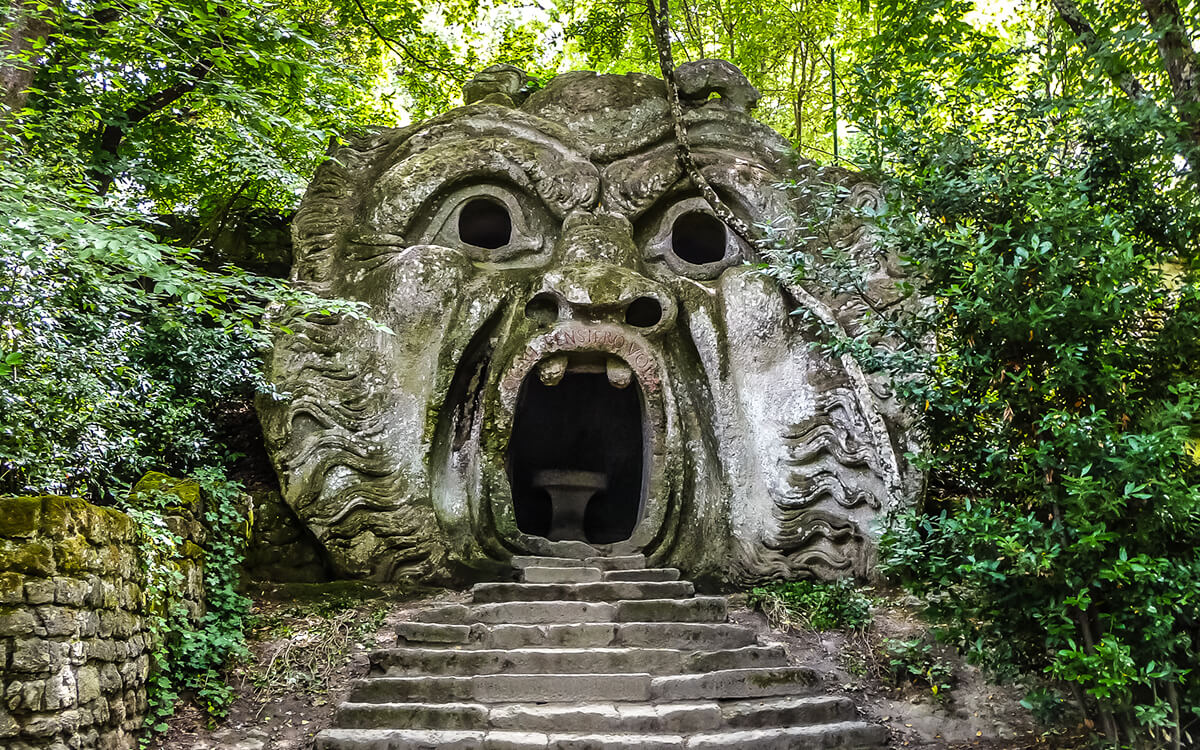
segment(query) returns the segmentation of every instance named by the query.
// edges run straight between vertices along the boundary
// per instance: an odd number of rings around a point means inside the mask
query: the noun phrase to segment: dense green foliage
[[[155,668],[149,680],[147,726],[155,732],[167,731],[165,719],[172,715],[180,691],[188,690],[212,717],[225,714],[234,696],[224,672],[230,661],[247,656],[243,632],[251,601],[237,592],[240,564],[248,529],[244,516],[246,499],[237,483],[227,480],[218,469],[199,469],[194,483],[177,481],[160,474],[148,476],[122,505],[140,528],[141,551],[147,574],[148,625],[155,638],[152,654]],[[185,518],[197,518],[208,532],[203,552],[205,608],[198,621],[189,612],[182,594],[186,589],[178,560],[184,557],[184,545],[190,543],[179,536],[164,518],[182,509]],[[194,491],[196,502],[189,500]]]
[[[871,623],[871,600],[856,588],[852,580],[843,579],[830,582],[811,580],[778,582],[752,588],[747,595],[747,603],[752,607],[764,612],[772,619],[799,623],[808,628],[819,630],[850,629],[863,628]]]
[[[1119,41],[1134,59],[1143,94],[1133,99],[1118,88],[1111,57],[1080,55],[1076,37],[1055,25],[1047,36],[1038,17],[1013,21],[1035,43],[1020,46],[966,23],[967,3],[895,2],[882,6],[889,23],[869,42],[857,73],[853,113],[862,132],[860,158],[889,188],[890,210],[882,220],[884,239],[911,261],[917,293],[929,302],[922,316],[878,319],[881,330],[935,343],[931,353],[878,354],[875,364],[900,374],[902,389],[924,411],[932,485],[932,512],[906,512],[883,538],[883,569],[928,599],[931,613],[970,657],[1002,673],[1040,675],[1066,688],[1112,744],[1140,747],[1192,745],[1200,736],[1200,469],[1186,448],[1200,426],[1200,202],[1189,110],[1178,102],[1161,67],[1156,74],[1154,35],[1136,30]]]

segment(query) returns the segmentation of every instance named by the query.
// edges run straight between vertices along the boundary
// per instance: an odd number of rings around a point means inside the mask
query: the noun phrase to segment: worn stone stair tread
[[[472,601],[478,603],[522,602],[539,601],[609,601],[658,599],[685,599],[694,596],[694,586],[688,581],[606,581],[579,583],[479,583],[472,586]]]
[[[512,561],[513,566],[518,569],[529,567],[597,567],[603,570],[621,570],[645,568],[647,563],[643,554],[618,556],[573,558],[530,556],[513,556]]]
[[[758,637],[753,629],[729,623],[675,623],[671,622],[629,623],[599,622],[586,623],[471,625],[469,639],[463,642],[451,641],[439,631],[432,631],[440,640],[431,640],[426,643],[457,643],[472,648],[572,647],[655,647],[667,644],[678,648],[700,650],[724,649],[755,645]],[[404,629],[402,622],[397,628],[405,630],[401,636],[414,643],[421,643],[416,630]]]
[[[474,693],[477,700],[494,703],[527,702],[575,702],[598,701],[645,702],[650,700],[652,676],[648,673],[576,673],[557,674],[511,674],[481,675],[474,678]]]
[[[812,694],[820,685],[820,675],[808,667],[774,667],[761,668],[730,669],[701,673],[657,676],[652,680],[651,691],[655,700],[676,701],[706,698],[723,699],[805,694]]]
[[[395,631],[398,638],[404,641],[420,643],[435,643],[451,645],[459,645],[469,643],[472,637],[472,627],[468,625],[408,621],[399,623],[395,626]]]
[[[843,695],[811,695],[745,699],[720,703],[720,711],[724,724],[732,728],[755,728],[778,725],[808,725],[850,721],[857,718],[857,711],[852,700]]]
[[[723,724],[721,708],[715,701],[654,704],[647,702],[532,703],[494,704],[489,714],[489,727],[494,730],[533,731],[537,732],[666,733],[673,734],[720,728]]]
[[[447,730],[485,730],[489,728],[489,708],[483,704],[462,702],[343,702],[337,712],[338,727],[359,729],[388,728]]]
[[[612,622],[616,616],[617,607],[616,603],[572,601],[551,601],[547,602],[508,602],[468,605],[447,605],[415,613],[413,617],[414,621],[454,624],[539,624]]]
[[[562,748],[587,748],[591,750],[620,750],[625,747],[643,750],[706,750],[736,748],[759,750],[807,750],[819,748],[879,748],[887,741],[888,733],[886,727],[860,722],[842,722],[828,725],[729,731],[706,732],[692,735],[659,733],[610,733],[596,732],[578,733],[490,730],[328,729],[316,736],[315,747],[319,750],[374,750],[447,749],[514,750]]]
[[[727,617],[727,599],[721,596],[695,596],[689,599],[675,599],[671,598],[657,599],[624,600],[616,602],[615,619],[619,622],[724,622]]]
[[[536,673],[557,673],[575,670],[590,672],[674,674],[755,667],[786,667],[786,657],[781,646],[747,646],[742,648],[699,651],[668,648],[636,648],[620,647],[475,649],[400,647],[378,650],[369,654],[372,668],[385,674],[410,674],[415,672],[439,675],[464,675]]]
[[[421,699],[449,701],[464,701],[473,699],[475,692],[473,678],[469,676],[436,676],[423,675],[402,677],[384,676],[375,676],[359,679],[352,682],[348,700],[355,702],[397,702]]]
[[[735,748],[752,748],[756,750],[787,750],[827,748],[881,748],[887,741],[890,732],[884,726],[858,721],[848,721],[829,724],[727,731],[697,734],[690,737],[684,747],[689,749],[704,750]]]
[[[614,570],[602,571],[602,578],[606,581],[677,581],[681,579],[681,572],[675,568],[642,568],[640,569]]]
[[[530,566],[521,569],[520,574],[523,583],[582,583],[599,582],[605,579],[606,572],[597,567],[584,566],[566,567]],[[624,572],[622,571],[607,571],[611,572]]]

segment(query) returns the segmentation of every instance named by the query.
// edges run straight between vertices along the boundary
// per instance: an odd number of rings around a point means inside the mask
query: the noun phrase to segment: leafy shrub
[[[225,478],[221,470],[208,468],[194,473],[203,499],[201,521],[207,532],[204,554],[205,612],[198,623],[191,622],[181,596],[181,572],[175,561],[179,558],[183,541],[171,531],[163,516],[180,499],[168,490],[140,491],[125,504],[124,510],[139,524],[141,551],[147,575],[148,622],[156,644],[148,689],[149,710],[145,724],[154,732],[167,731],[166,719],[173,714],[180,691],[190,691],[209,717],[224,717],[234,696],[224,674],[231,663],[248,656],[244,641],[244,629],[251,602],[236,591],[248,528],[245,504],[240,485]]]
[[[934,656],[932,644],[921,638],[912,639],[885,639],[880,646],[881,654],[887,666],[887,674],[894,685],[912,684],[927,688],[936,699],[944,699],[955,684],[955,679],[952,668],[948,663]]]
[[[881,539],[881,568],[929,601],[929,610],[971,659],[1001,673],[1051,679],[1068,692],[1112,746],[1194,745],[1200,734],[1200,472],[1188,449],[1200,430],[1200,194],[1186,130],[1170,111],[1111,95],[1111,82],[1082,73],[1069,92],[1058,78],[1072,39],[1018,50],[964,22],[969,3],[887,3],[893,22],[869,44],[853,106],[867,146],[863,152],[889,193],[889,212],[879,220],[881,238],[910,263],[914,292],[930,302],[916,317],[881,310],[859,339],[831,338],[829,351],[868,351],[867,337],[902,329],[910,341],[930,341],[933,351],[874,349],[872,364],[893,371],[899,392],[923,412],[929,450],[917,459],[931,471],[931,508],[901,513]]]
[[[87,495],[100,502],[112,502],[125,487],[151,469],[180,474],[225,460],[225,449],[219,439],[221,409],[246,400],[262,383],[259,354],[269,332],[259,323],[268,304],[291,304],[329,309],[329,303],[292,290],[281,280],[252,276],[229,266],[218,273],[199,267],[191,250],[158,243],[131,212],[57,184],[52,175],[40,174],[35,163],[13,159],[0,172],[0,296],[0,493],[43,492]],[[357,307],[333,305],[353,315]]]
[[[867,627],[871,621],[871,601],[848,578],[834,581],[805,580],[773,583],[751,589],[746,597],[749,605],[766,613],[776,626],[786,627],[797,622],[813,630],[857,629]]]

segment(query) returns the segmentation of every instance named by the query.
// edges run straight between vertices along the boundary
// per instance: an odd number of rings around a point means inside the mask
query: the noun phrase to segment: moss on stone
[[[26,538],[36,536],[40,528],[42,500],[40,497],[5,497],[0,499],[0,538]]]
[[[53,550],[46,544],[41,542],[11,543],[0,545],[0,569],[30,575],[49,577],[55,574],[55,568]]]
[[[76,536],[60,540],[55,546],[55,556],[60,571],[67,574],[78,574],[91,572],[97,561],[98,557],[84,538]]]
[[[141,494],[162,493],[173,495],[178,499],[178,503],[173,503],[168,507],[177,507],[192,513],[201,513],[201,492],[199,484],[195,480],[175,478],[160,472],[150,472],[137,482],[133,488],[132,495],[136,497]]]

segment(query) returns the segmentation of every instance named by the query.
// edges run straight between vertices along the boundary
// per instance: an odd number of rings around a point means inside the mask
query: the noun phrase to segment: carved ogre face
[[[289,322],[294,333],[278,337],[269,372],[283,397],[259,406],[286,500],[326,549],[341,574],[389,579],[410,576],[449,578],[521,553],[567,556],[645,552],[653,563],[680,566],[692,575],[747,581],[787,575],[863,573],[870,561],[872,521],[913,491],[919,478],[903,463],[901,412],[883,387],[848,357],[829,359],[811,347],[817,334],[790,313],[799,306],[829,325],[853,328],[862,310],[816,289],[784,288],[748,264],[753,250],[717,218],[680,166],[662,82],[652,77],[570,73],[523,100],[503,74],[476,80],[476,103],[407,129],[381,131],[342,149],[318,171],[295,222],[295,278],[325,296],[363,301],[387,331],[348,317]],[[813,231],[863,264],[871,294],[888,305],[896,298],[885,258],[877,258],[855,209],[878,200],[874,190],[842,172],[826,174],[793,160],[784,140],[743,112],[752,90],[729,65],[707,61],[680,71],[692,148],[702,171],[726,204],[746,222],[801,236]]]

